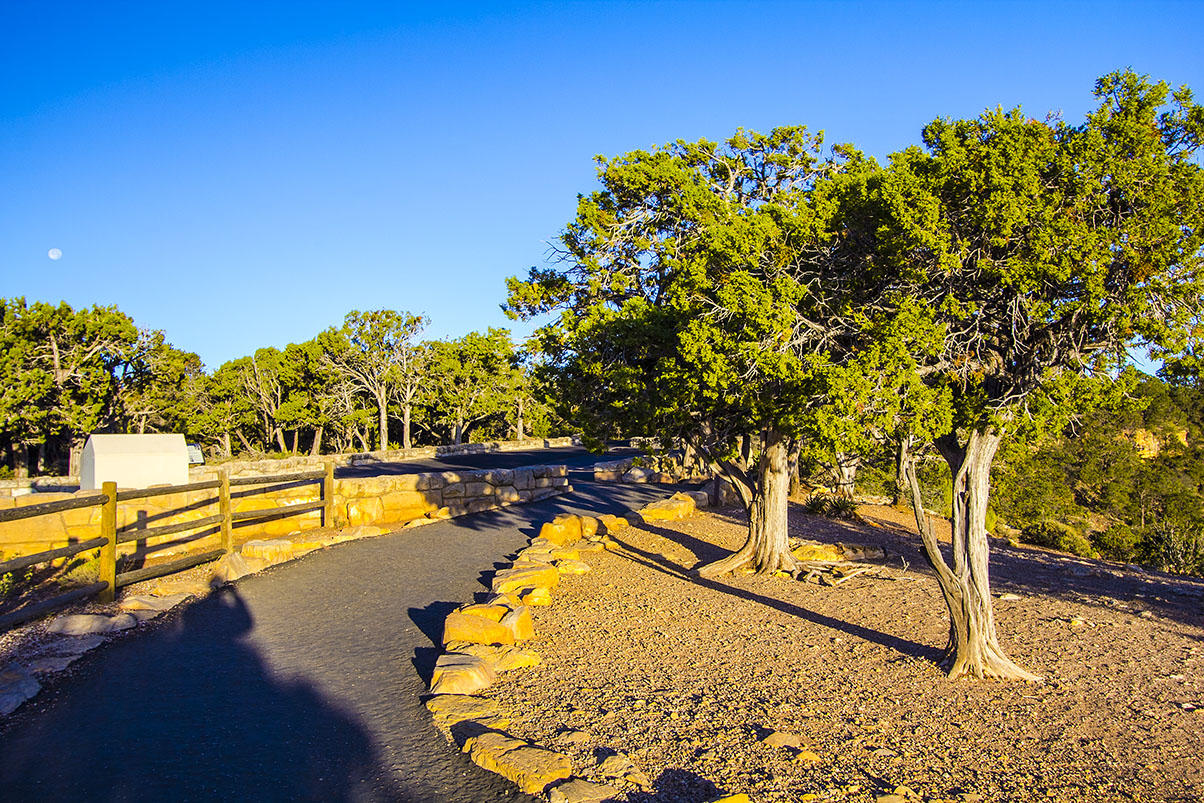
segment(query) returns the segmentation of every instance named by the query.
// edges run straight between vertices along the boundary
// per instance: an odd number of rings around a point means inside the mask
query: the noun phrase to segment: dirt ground
[[[507,673],[491,691],[515,717],[511,732],[569,753],[580,774],[602,781],[598,761],[616,751],[627,755],[649,779],[647,788],[622,783],[627,801],[706,801],[719,793],[747,792],[754,801],[866,801],[896,791],[911,800],[1054,801],[1199,801],[1204,790],[1200,743],[1204,732],[1204,582],[995,541],[992,545],[993,586],[1000,639],[1015,661],[1046,678],[1044,683],[948,680],[936,665],[947,634],[947,614],[908,517],[886,507],[862,507],[863,524],[810,517],[796,505],[791,510],[792,534],[819,541],[873,544],[889,551],[880,577],[862,575],[834,588],[774,577],[732,576],[702,581],[687,572],[738,547],[744,538],[743,514],[732,509],[703,513],[681,522],[637,527],[617,535],[618,551],[588,556],[594,571],[564,580],[552,607],[537,610],[535,648],[545,659],[540,667]]]

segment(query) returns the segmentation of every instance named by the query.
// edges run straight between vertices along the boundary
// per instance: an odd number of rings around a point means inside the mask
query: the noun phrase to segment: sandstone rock
[[[650,469],[639,467],[633,467],[622,475],[622,481],[628,483],[645,483],[649,482],[649,478],[655,473]]]
[[[383,527],[372,525],[359,525],[341,529],[337,536],[332,536],[331,539],[351,540],[382,535],[390,532]],[[338,540],[332,540],[332,543],[338,543]]]
[[[565,756],[495,731],[490,731],[470,738],[465,742],[464,749],[475,763],[512,781],[528,794],[540,794],[552,784],[571,776],[572,770],[570,760]]]
[[[103,644],[105,640],[101,635],[91,635],[59,639],[50,646],[50,651],[57,655],[79,656]]]
[[[509,725],[509,719],[504,716],[496,701],[490,698],[453,694],[446,694],[433,697],[426,702],[426,706],[433,716],[436,726],[447,727],[463,721],[475,721],[489,724],[493,727],[503,728]]]
[[[592,553],[604,552],[606,549],[606,542],[610,540],[605,541],[602,540],[589,542],[579,546],[579,552]]]
[[[628,757],[620,753],[606,757],[598,766],[598,771],[603,777],[633,784],[645,789],[652,787],[645,773],[638,769]]]
[[[154,596],[171,596],[178,593],[183,593],[200,598],[206,596],[212,588],[206,583],[202,581],[176,578],[178,579],[165,579],[153,587],[150,593]]]
[[[580,516],[579,519],[581,523],[581,537],[585,539],[592,539],[596,537],[600,528],[600,523],[598,519],[588,516]]]
[[[1022,596],[1012,593],[1006,593],[999,595],[998,599],[1002,601],[1018,601],[1022,599]]]
[[[839,543],[835,546],[839,548],[845,560],[853,561],[857,561],[881,559],[886,556],[885,550],[879,547],[861,544],[849,544]]]
[[[808,561],[845,561],[845,555],[837,546],[813,542],[805,542],[790,551],[797,560]]]
[[[817,754],[808,750],[800,750],[794,755],[793,759],[798,762],[808,766],[812,765],[821,761],[821,757]]]
[[[37,694],[41,688],[40,684],[29,671],[14,663],[6,666],[0,670],[0,716],[8,715],[17,709],[23,702]]]
[[[597,518],[600,526],[596,535],[611,535],[623,531],[629,527],[629,522],[624,518],[610,514],[603,514]]]
[[[260,558],[271,564],[275,564],[291,560],[295,557],[294,550],[294,544],[290,541],[276,539],[278,540],[255,540],[249,541],[242,545],[240,552],[244,559],[251,558]]]
[[[514,635],[508,627],[485,617],[455,612],[445,618],[443,637],[443,644],[458,641],[490,645],[514,644]]]
[[[748,795],[743,793],[727,796],[712,801],[712,803],[752,803]]]
[[[448,651],[473,655],[480,658],[493,666],[496,671],[503,672],[521,668],[538,666],[542,661],[538,653],[511,645],[482,645],[463,642],[453,642],[445,646]]]
[[[801,748],[802,744],[801,738],[795,734],[778,731],[773,731],[761,739],[761,742],[771,747],[778,747]]]
[[[98,614],[66,614],[56,617],[47,628],[46,632],[74,636],[78,636],[116,632],[128,629],[136,626],[137,620],[127,612],[113,616]]]
[[[535,632],[530,610],[525,605],[507,612],[499,622],[501,626],[506,627],[511,632],[514,641],[522,641],[534,638]]]
[[[684,519],[692,514],[695,508],[693,500],[688,497],[681,497],[675,495],[670,498],[652,503],[640,509],[637,513],[646,521],[672,521]]]
[[[513,568],[498,572],[492,580],[491,590],[496,593],[502,593],[525,588],[541,587],[549,589],[557,587],[559,580],[559,573],[553,565],[533,564],[515,564]]]
[[[233,582],[254,572],[245,560],[239,553],[231,553],[224,556],[215,563],[211,573],[212,581],[218,584],[223,584]]]
[[[509,605],[495,604],[473,604],[460,607],[456,612],[467,615],[480,616],[495,622],[500,622],[505,615],[510,611]]]
[[[552,789],[548,796],[549,803],[599,803],[615,798],[619,793],[618,789],[605,785],[588,782],[581,779],[573,779]]]
[[[119,604],[120,609],[127,612],[142,611],[162,612],[171,609],[193,596],[187,593],[181,592],[176,594],[161,596],[135,595],[126,597],[121,600]]]
[[[528,606],[535,606],[537,607],[548,606],[552,604],[552,598],[549,590],[544,587],[534,587],[536,588],[523,589],[519,597],[521,603]]]
[[[551,542],[557,546],[563,546],[574,543],[582,538],[581,517],[571,514],[560,514],[554,518],[552,522],[546,523],[541,527],[539,537]]]
[[[62,671],[68,666],[79,658],[80,654],[48,655],[39,657],[27,663],[26,668],[29,672],[37,675],[54,673]]]
[[[556,569],[563,575],[577,575],[587,573],[591,571],[591,567],[586,563],[580,560],[560,560],[555,563]]]
[[[705,491],[680,491],[673,496],[676,498],[688,498],[692,500],[696,508],[700,509],[708,507],[710,503],[709,496]]]
[[[434,668],[430,690],[432,694],[473,694],[490,686],[497,679],[496,670],[484,660],[474,655],[458,653],[448,653],[439,657]]]

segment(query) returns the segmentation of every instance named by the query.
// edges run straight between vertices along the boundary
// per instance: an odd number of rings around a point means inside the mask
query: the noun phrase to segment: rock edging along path
[[[582,484],[572,495],[431,524],[403,532],[346,543],[249,577],[159,618],[157,626],[84,655],[43,693],[0,724],[0,788],[8,799],[324,800],[436,801],[474,803],[522,798],[508,782],[482,770],[438,739],[421,700],[440,650],[435,649],[446,615],[481,588],[481,575],[493,571],[496,556],[518,552],[538,523],[559,513],[618,512],[664,496],[663,489],[643,486],[611,487]]]
[[[627,518],[607,513],[596,517],[563,513],[547,523],[511,563],[501,565],[491,581],[491,594],[481,602],[462,605],[445,616],[441,641],[446,651],[436,660],[427,705],[437,727],[476,764],[507,779],[529,794],[546,794],[549,803],[590,803],[612,799],[621,793],[619,788],[575,777],[570,757],[549,748],[520,739],[505,731],[511,718],[493,699],[478,695],[492,684],[498,672],[539,665],[540,655],[516,645],[535,637],[529,606],[549,605],[562,577],[591,571],[582,557],[615,546],[610,536],[629,527]],[[709,503],[703,492],[681,492],[626,514],[640,521],[683,519]],[[600,760],[599,773],[619,786],[636,790],[652,788],[648,779],[627,756],[614,752]],[[748,803],[746,794],[721,798],[727,803]]]

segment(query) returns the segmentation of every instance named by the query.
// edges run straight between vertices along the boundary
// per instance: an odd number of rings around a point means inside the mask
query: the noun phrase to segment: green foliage
[[[828,518],[846,520],[852,520],[857,518],[857,503],[853,500],[843,496],[820,493],[810,495],[804,503],[804,510],[811,515],[823,516]]]
[[[1138,558],[1142,543],[1142,538],[1127,525],[1122,523],[1114,523],[1102,531],[1090,533],[1090,538],[1092,545],[1103,557],[1118,561],[1131,562]]]
[[[1060,522],[1046,521],[1025,526],[1021,532],[1021,537],[1024,542],[1070,553],[1081,557],[1092,558],[1099,557],[1090,540],[1074,527]]]

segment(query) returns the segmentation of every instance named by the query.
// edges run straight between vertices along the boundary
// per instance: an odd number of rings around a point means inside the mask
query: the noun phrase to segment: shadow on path
[[[381,776],[370,738],[351,718],[335,710],[306,683],[275,680],[243,638],[252,630],[252,616],[237,591],[228,587],[191,606],[153,632],[117,641],[54,689],[51,698],[69,698],[62,706],[39,700],[5,729],[0,763],[0,789],[7,800],[236,800],[259,799],[311,801],[406,800]]]

